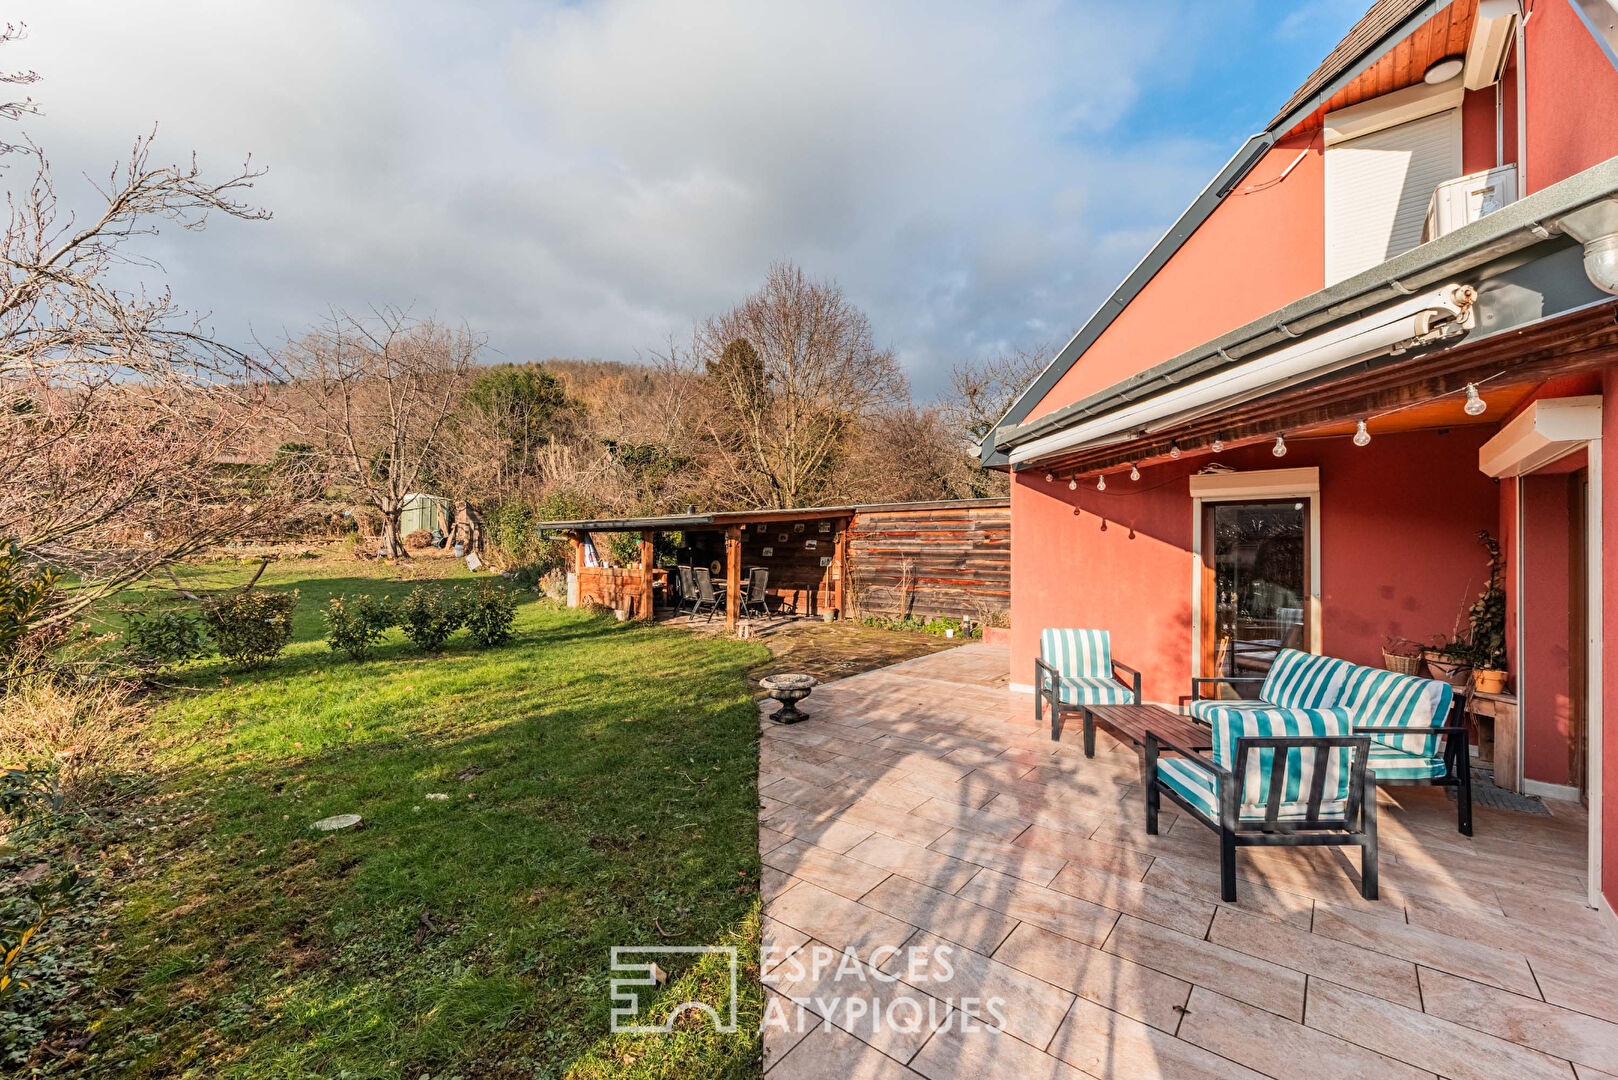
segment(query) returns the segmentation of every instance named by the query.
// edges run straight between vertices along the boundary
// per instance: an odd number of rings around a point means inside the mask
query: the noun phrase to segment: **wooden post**
[[[741,574],[741,531],[739,526],[730,526],[725,531],[726,595],[726,630],[735,630],[740,600]]]
[[[653,564],[654,560],[654,531],[645,529],[641,534],[640,551],[640,567],[641,577],[640,610],[639,617],[649,621],[654,618]]]
[[[834,604],[835,618],[840,619],[848,617],[845,606],[847,596],[848,564],[848,528],[852,522],[846,520],[838,529],[834,543]]]

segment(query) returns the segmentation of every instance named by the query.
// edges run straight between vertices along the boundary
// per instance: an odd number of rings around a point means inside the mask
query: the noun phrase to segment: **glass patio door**
[[[1204,595],[1203,639],[1204,668],[1209,674],[1260,675],[1267,672],[1281,648],[1310,649],[1309,499],[1203,504]]]

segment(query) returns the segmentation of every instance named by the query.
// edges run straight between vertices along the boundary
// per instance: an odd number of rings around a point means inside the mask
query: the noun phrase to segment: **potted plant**
[[[1504,691],[1506,679],[1506,596],[1504,588],[1504,564],[1499,543],[1486,531],[1479,531],[1478,538],[1489,554],[1489,582],[1468,611],[1469,626],[1468,639],[1470,645],[1474,685],[1479,692],[1498,693]]]

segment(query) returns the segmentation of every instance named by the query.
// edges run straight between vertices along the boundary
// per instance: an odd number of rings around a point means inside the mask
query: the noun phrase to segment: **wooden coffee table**
[[[1095,726],[1099,724],[1118,737],[1129,742],[1138,750],[1143,746],[1148,731],[1164,740],[1193,751],[1212,750],[1211,729],[1194,722],[1188,717],[1155,705],[1145,704],[1100,704],[1083,706],[1083,746],[1086,757],[1094,757]]]

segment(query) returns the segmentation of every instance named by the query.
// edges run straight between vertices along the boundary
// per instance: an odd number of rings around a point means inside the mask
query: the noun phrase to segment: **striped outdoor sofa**
[[[1457,787],[1457,829],[1468,837],[1473,833],[1469,741],[1461,714],[1464,704],[1447,682],[1414,677],[1293,650],[1282,650],[1266,676],[1221,676],[1193,679],[1189,713],[1206,724],[1222,708],[1254,709],[1275,708],[1326,710],[1342,715],[1354,732],[1371,738],[1368,765],[1380,785],[1426,784]],[[1233,700],[1204,697],[1206,690],[1222,685],[1240,693],[1258,686],[1256,700]]]
[[[1235,850],[1239,846],[1358,846],[1361,850],[1361,893],[1369,900],[1378,898],[1375,779],[1367,767],[1372,745],[1370,736],[1353,734],[1345,712],[1334,708],[1255,707],[1250,704],[1242,707],[1222,706],[1205,710],[1212,729],[1212,759],[1149,732],[1144,740],[1147,832],[1156,835],[1161,797],[1163,793],[1220,836],[1222,900],[1236,902]]]
[[[1141,673],[1113,660],[1110,647],[1110,634],[1107,630],[1045,628],[1041,633],[1040,656],[1036,658],[1035,687],[1036,722],[1042,722],[1044,708],[1049,707],[1051,714],[1051,739],[1059,739],[1061,715],[1065,712],[1076,711],[1087,705],[1140,703],[1141,697]]]

